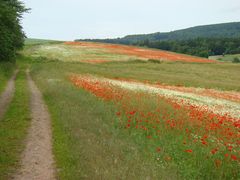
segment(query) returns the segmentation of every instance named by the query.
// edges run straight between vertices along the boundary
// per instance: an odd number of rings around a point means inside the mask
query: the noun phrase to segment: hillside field
[[[90,42],[51,42],[38,40],[27,43],[18,62],[21,69],[21,78],[23,78],[23,68],[29,68],[30,74],[37,86],[40,90],[50,113],[53,145],[53,153],[56,164],[56,178],[61,179],[188,179],[240,179],[240,90],[240,64],[223,62],[152,49]],[[13,167],[17,167],[21,153],[17,153],[14,160],[15,164],[8,163],[4,170],[11,172]],[[6,137],[0,143],[8,146]],[[0,160],[0,167],[8,162]],[[0,78],[6,79],[5,75],[0,74]],[[0,168],[0,173],[6,175]],[[19,84],[16,88],[19,92]],[[5,127],[11,129],[10,125]]]
[[[221,61],[226,62],[230,62],[234,61],[234,58],[239,58],[240,60],[240,54],[236,54],[232,55],[230,54],[226,54],[228,55],[220,56],[213,56],[209,57],[209,59]]]

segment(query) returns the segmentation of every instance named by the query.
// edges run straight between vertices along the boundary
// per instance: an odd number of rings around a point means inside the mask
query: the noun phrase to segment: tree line
[[[27,9],[21,1],[17,0],[0,0],[0,61],[14,61],[16,54],[17,50],[21,49],[23,47],[24,43],[25,35],[23,31],[23,29],[20,22],[24,13],[28,11],[30,9]]]
[[[149,48],[155,48],[170,51],[181,53],[198,56],[203,57],[207,57],[215,55],[234,54],[240,54],[240,38],[196,38],[198,39],[182,40],[161,41],[157,41],[151,42],[148,40],[140,41],[136,43],[132,45],[151,47]]]

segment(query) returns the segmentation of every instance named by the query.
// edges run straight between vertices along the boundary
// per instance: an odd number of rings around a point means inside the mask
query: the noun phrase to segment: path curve
[[[13,97],[15,90],[15,82],[16,76],[18,72],[18,70],[16,70],[10,80],[9,80],[4,92],[2,94],[0,97],[0,120],[2,119],[4,115],[8,108],[8,106],[10,103]]]
[[[43,101],[41,93],[31,78],[27,70],[27,77],[31,95],[31,101],[30,101],[32,121],[29,129],[28,136],[26,140],[26,147],[23,153],[21,162],[21,166],[19,170],[13,179],[20,180],[50,180],[55,179],[55,170],[54,159],[52,151],[52,141],[51,122],[49,113],[46,106]]]

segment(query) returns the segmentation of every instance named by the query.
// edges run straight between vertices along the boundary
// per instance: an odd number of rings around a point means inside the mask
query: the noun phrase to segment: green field
[[[194,178],[204,179],[208,177],[225,179],[230,176],[219,173],[225,168],[214,171],[210,170],[211,162],[203,163],[200,155],[196,161],[202,165],[196,164],[194,158],[189,160],[185,159],[185,162],[180,163],[177,155],[175,160],[168,162],[167,160],[160,163],[156,159],[158,156],[151,147],[155,147],[159,142],[149,142],[143,135],[133,132],[130,133],[123,129],[116,126],[112,121],[116,121],[115,112],[116,114],[115,105],[111,103],[106,103],[83,90],[76,89],[68,80],[69,73],[89,73],[109,77],[115,77],[134,78],[142,80],[158,81],[171,84],[177,84],[189,81],[187,85],[199,87],[198,86],[232,90],[236,88],[239,92],[239,85],[229,81],[226,75],[235,77],[234,73],[237,73],[239,66],[229,65],[225,66],[221,64],[211,66],[207,65],[202,65],[170,63],[156,65],[151,63],[115,63],[95,65],[72,63],[50,62],[44,63],[33,63],[31,71],[34,78],[43,93],[52,115],[54,131],[54,152],[56,156],[58,166],[61,170],[59,174],[60,179],[78,179],[78,177],[90,179],[96,179],[100,177],[103,179],[115,179],[121,176],[124,179],[140,179],[138,177],[154,179],[196,179]],[[159,156],[163,159],[167,159],[168,155],[174,156],[177,151],[174,142],[178,141],[173,134],[160,143],[166,149],[172,150],[167,154]],[[208,82],[195,71],[201,67],[203,72],[213,73],[215,77],[209,78]],[[179,66],[187,70],[178,72]],[[220,77],[214,69],[222,73]],[[239,83],[239,78],[234,80]],[[153,99],[148,104],[154,103]],[[230,72],[226,68],[232,69]],[[184,137],[179,136],[179,140]],[[187,75],[191,72],[191,76]],[[234,167],[238,167],[237,163]]]
[[[43,63],[36,60],[31,61],[36,62],[38,67],[42,67],[50,72],[57,70],[66,76],[71,73],[96,74],[96,75],[111,78],[123,78],[136,79],[142,81],[149,81],[153,83],[157,82],[172,85],[178,85],[190,87],[199,87],[216,89],[225,90],[231,90],[240,91],[240,86],[238,82],[240,81],[240,77],[238,75],[240,66],[237,64],[207,64],[187,63],[175,62],[177,63],[165,62],[158,64],[147,62],[138,61],[120,62],[112,62],[101,64],[72,63],[61,62],[57,61],[46,61]]]
[[[24,43],[26,47],[27,46],[34,45],[46,44],[44,45],[49,44],[53,44],[60,43],[63,41],[52,40],[48,40],[38,39],[26,38]]]
[[[58,174],[61,179],[78,179],[78,177],[90,179],[97,179],[99,176],[102,179],[115,179],[121,176],[124,179],[140,179],[138,177],[154,179],[206,179],[207,177],[211,179],[226,179],[238,172],[234,172],[239,165],[237,164],[232,165],[224,164],[220,169],[211,169],[214,158],[209,161],[202,162],[202,155],[208,152],[200,148],[199,157],[195,157],[184,159],[184,154],[179,153],[182,146],[176,146],[174,142],[180,141],[185,137],[174,134],[168,134],[161,139],[161,145],[168,153],[158,155],[154,151],[154,147],[158,146],[158,141],[149,141],[140,133],[133,131],[129,132],[123,128],[117,126],[114,122],[117,121],[115,114],[116,112],[116,106],[112,102],[107,103],[83,90],[75,88],[69,81],[70,74],[91,74],[100,77],[133,79],[138,80],[143,82],[148,81],[152,83],[157,82],[172,85],[179,85],[189,87],[195,87],[210,88],[220,90],[229,90],[240,91],[239,64],[217,63],[211,64],[172,62],[167,62],[157,63],[134,60],[119,62],[112,62],[100,64],[91,64],[67,61],[62,62],[53,58],[42,60],[36,58],[31,60],[31,74],[41,90],[48,105],[53,119],[54,147],[54,153],[56,157],[58,168],[62,170]],[[150,98],[143,104],[150,104],[145,108],[148,109],[154,106],[154,98]],[[177,141],[176,135],[180,137]],[[160,163],[158,157],[162,159]],[[173,158],[168,161],[168,157]],[[145,106],[140,104],[136,106]],[[164,103],[162,106],[167,107]]]
[[[220,56],[211,56],[210,59],[218,60],[224,62],[231,62],[235,59],[233,58],[240,58],[240,54],[236,54],[232,55],[226,54],[228,55]]]
[[[199,3],[195,2],[179,7],[182,2],[142,1],[121,1],[117,2],[87,1],[66,1],[0,0],[0,180],[205,180],[240,180],[240,22],[234,22],[239,15],[232,3],[214,3]],[[197,25],[198,21],[189,21],[188,18],[198,14],[208,25]],[[209,24],[218,13],[218,19],[224,19],[225,23],[219,24]],[[160,27],[161,32],[146,34],[150,29],[158,31]],[[180,29],[184,24],[196,26]],[[128,35],[129,31],[139,34]]]
[[[90,48],[82,46],[72,46],[61,43],[57,43],[51,42],[53,43],[45,44],[40,44],[32,46],[30,44],[29,48],[28,48],[24,50],[24,54],[40,60],[45,59],[62,61],[67,62],[78,62],[91,60],[95,60],[118,61],[124,61],[136,59],[137,57],[120,54],[112,53],[105,49],[94,48]]]
[[[205,113],[202,118],[206,123],[201,127],[188,122],[190,112],[183,108],[178,110],[163,98],[143,92],[133,91],[115,88],[114,92],[121,94],[123,98],[118,101],[104,99],[104,95],[108,97],[111,93],[108,88],[102,90],[100,94],[94,94],[94,90],[89,84],[88,89],[76,87],[70,80],[70,76],[74,74],[81,75],[92,75],[99,78],[127,79],[154,84],[158,83],[180,87],[210,88],[221,92],[230,91],[236,94],[240,92],[240,78],[239,74],[240,64],[230,63],[199,63],[167,62],[143,61],[133,57],[105,52],[94,49],[67,46],[58,42],[39,42],[34,40],[26,45],[22,53],[23,57],[19,61],[24,68],[29,67],[31,75],[42,93],[51,115],[53,134],[53,152],[56,160],[57,174],[58,179],[236,179],[240,178],[240,166],[239,161],[232,160],[234,156],[238,156],[239,146],[234,144],[234,151],[230,151],[223,145],[217,146],[219,152],[212,154],[212,149],[216,148],[217,143],[213,143],[213,138],[219,138],[220,131],[208,131],[209,141],[207,146],[189,140],[189,136],[185,135],[185,129],[189,129],[193,132],[198,134],[199,138],[206,136],[205,131],[209,117]],[[16,94],[10,108],[5,117],[4,121],[0,123],[0,135],[4,135],[7,130],[8,133],[0,141],[4,145],[0,152],[7,159],[0,159],[0,176],[7,177],[6,172],[12,172],[19,159],[25,132],[28,126],[29,108],[26,106],[28,98],[23,70],[18,76]],[[134,120],[122,109],[123,103],[131,113],[134,109],[133,117],[135,121],[139,118],[140,112],[154,114],[154,118],[158,118],[161,123],[165,124],[164,115],[170,120],[184,120],[184,129],[168,129],[168,126],[158,126],[159,134],[151,129],[154,124],[145,125],[151,130],[145,132],[133,128],[127,128],[124,124]],[[7,141],[9,134],[13,131],[11,122],[15,122],[14,115],[20,117],[21,126],[13,133],[15,141]],[[79,61],[88,58],[97,58],[110,59],[112,62],[96,64],[83,63]],[[236,133],[239,130],[226,123],[226,128],[231,129],[232,133]],[[231,154],[230,158],[225,157],[226,152]],[[21,103],[26,104],[21,108],[17,108]],[[158,108],[163,114],[155,112]],[[14,143],[18,150],[12,148]],[[122,116],[116,116],[120,111]],[[149,116],[147,121],[152,121]],[[20,109],[22,114],[18,116]],[[232,141],[238,141],[233,137]]]

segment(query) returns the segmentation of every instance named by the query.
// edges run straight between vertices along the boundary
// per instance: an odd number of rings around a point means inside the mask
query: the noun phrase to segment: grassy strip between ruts
[[[5,87],[7,82],[12,74],[15,67],[13,63],[7,62],[0,62],[0,96]]]
[[[24,140],[26,136],[28,127],[29,127],[30,123],[29,97],[27,82],[25,72],[25,68],[20,65],[20,70],[17,76],[16,81],[16,88],[14,97],[11,103],[7,112],[2,120],[0,120],[0,153],[0,179],[8,179],[15,171],[18,165],[20,158],[21,153],[24,148]]]

